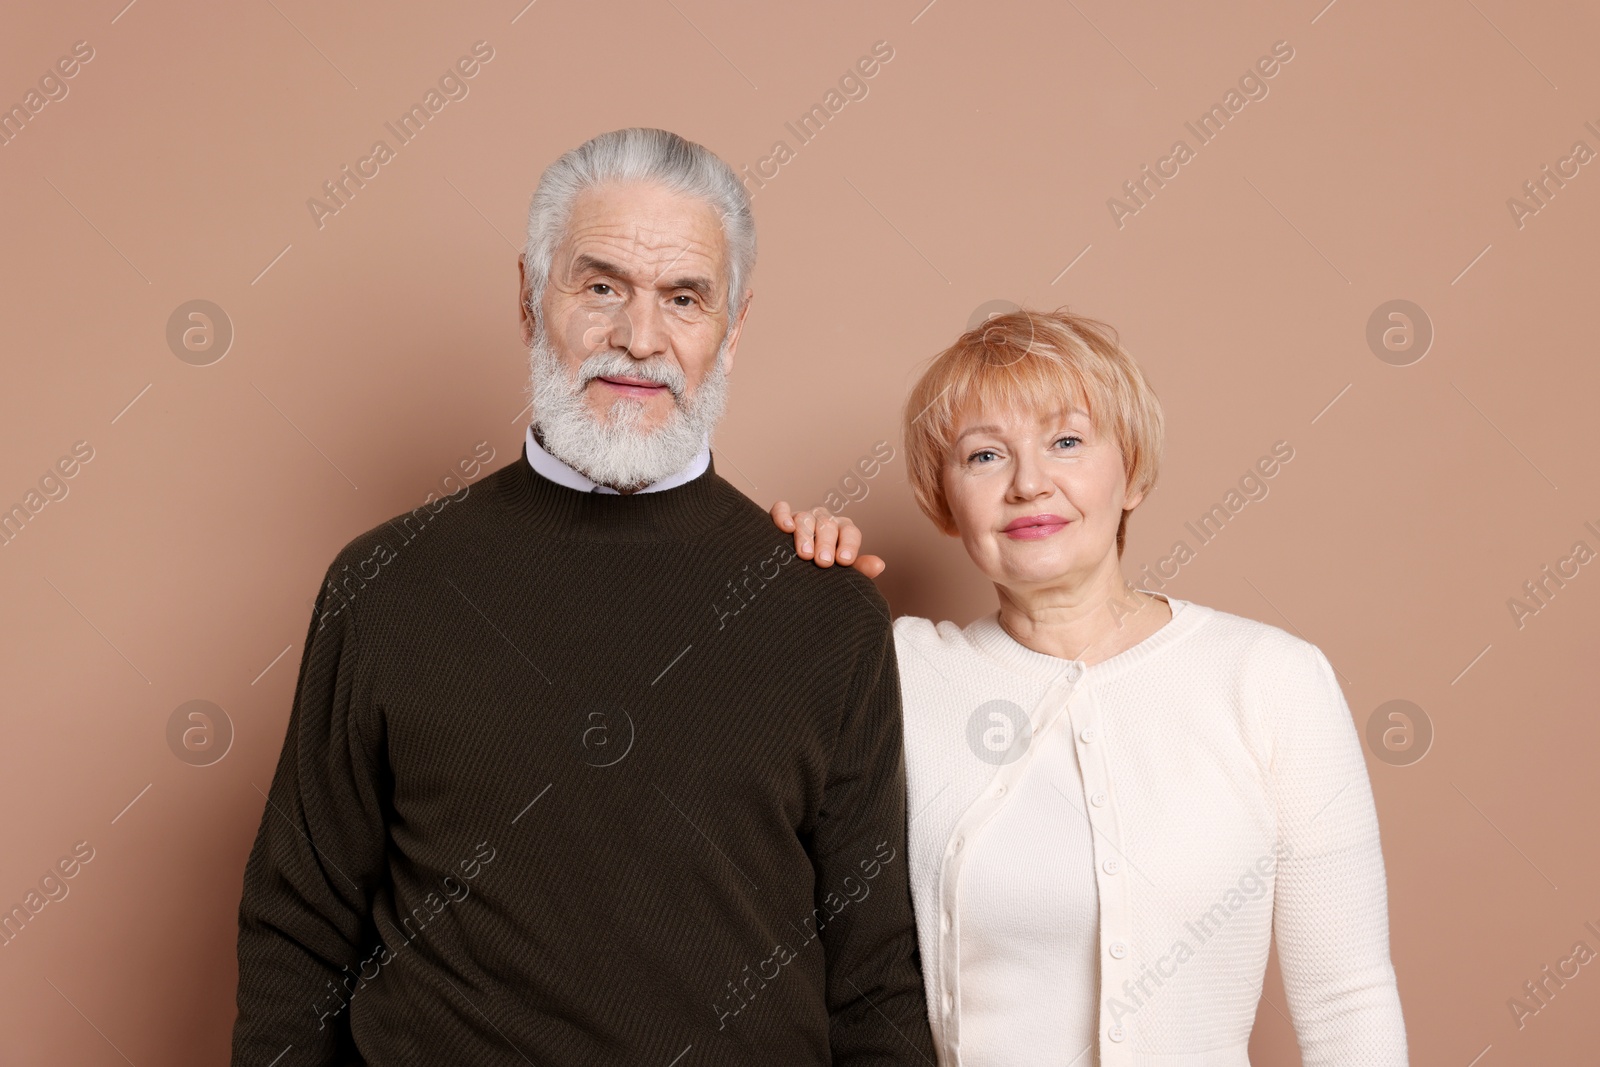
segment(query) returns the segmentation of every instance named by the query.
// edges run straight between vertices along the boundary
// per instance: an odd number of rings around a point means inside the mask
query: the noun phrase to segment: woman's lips
[[[1051,536],[1065,527],[1071,521],[1052,514],[1043,514],[1016,519],[1003,528],[1002,532],[1014,539],[1037,540]]]

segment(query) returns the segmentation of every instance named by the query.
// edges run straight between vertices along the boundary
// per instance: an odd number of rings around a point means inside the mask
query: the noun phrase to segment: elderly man
[[[799,564],[763,511],[715,473],[709,449],[748,305],[756,240],[747,195],[729,166],[705,149],[661,130],[629,129],[601,135],[558,159],[543,175],[533,199],[522,271],[522,339],[530,345],[533,415],[523,454],[414,528],[404,515],[353,540],[331,564],[307,639],[287,735],[243,883],[233,1064],[260,1067],[311,1064],[933,1064],[906,871],[904,781],[897,670],[884,601],[860,573]]]

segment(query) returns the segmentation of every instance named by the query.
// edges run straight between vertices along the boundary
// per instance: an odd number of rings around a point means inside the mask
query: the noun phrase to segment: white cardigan
[[[1124,652],[1091,666],[1033,651],[1010,637],[992,614],[966,627],[903,616],[894,626],[904,708],[911,879],[930,1020],[942,1067],[961,1064],[960,961],[963,949],[961,864],[991,818],[1012,799],[1047,730],[1070,730],[1083,785],[1076,804],[1090,818],[1099,930],[1077,941],[1097,950],[1099,985],[1078,992],[1096,1006],[1095,1057],[1079,1049],[1033,1049],[1026,1062],[1109,1067],[1248,1067],[1247,1051],[1274,928],[1288,1003],[1306,1067],[1405,1067],[1408,1050],[1389,948],[1385,876],[1374,804],[1358,735],[1332,669],[1319,648],[1273,626],[1166,596],[1174,615],[1159,631]],[[1039,989],[1021,960],[1000,994],[1025,1004]],[[1021,726],[1014,748],[1004,744],[1006,718]],[[1021,853],[1010,860],[1023,872],[1034,858]]]

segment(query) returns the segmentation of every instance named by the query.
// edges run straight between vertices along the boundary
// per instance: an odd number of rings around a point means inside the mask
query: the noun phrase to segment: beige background
[[[1165,401],[1171,433],[1161,484],[1130,526],[1129,572],[1158,559],[1279,440],[1295,456],[1171,582],[1174,595],[1286,627],[1319,645],[1338,668],[1358,727],[1389,699],[1414,701],[1436,734],[1420,763],[1370,761],[1390,878],[1393,950],[1417,1065],[1592,1063],[1600,1030],[1600,966],[1587,966],[1519,1029],[1506,1002],[1600,924],[1594,681],[1600,565],[1586,565],[1519,629],[1506,602],[1581,540],[1600,551],[1600,480],[1594,468],[1594,303],[1600,164],[1588,164],[1519,228],[1506,201],[1600,128],[1599,11],[1579,0],[1185,4],[903,2],[752,5],[723,0],[354,4],[97,2],[11,5],[0,20],[0,105],[19,101],[78,40],[95,55],[1,152],[5,387],[0,400],[0,507],[18,503],[79,440],[94,454],[0,553],[4,741],[0,745],[0,905],[17,904],[79,840],[95,853],[0,954],[0,1062],[21,1064],[224,1063],[233,1014],[235,920],[242,871],[283,735],[314,587],[334,551],[357,533],[419,502],[481,440],[511,463],[521,438],[525,354],[517,341],[514,256],[533,182],[554,155],[599,131],[636,123],[674,128],[743,167],[786,140],[795,154],[755,197],[762,252],[729,415],[716,442],[719,469],[757,501],[818,502],[879,439],[897,443],[898,405],[918,367],[990,300],[1072,308],[1116,324]],[[898,454],[848,509],[891,563],[881,585],[897,611],[967,620],[990,609],[992,592],[912,507]],[[479,40],[494,50],[468,86],[320,229],[306,205]],[[1294,58],[1121,229],[1106,202],[1169,146],[1279,40]],[[226,357],[205,367],[180,361],[165,339],[169,315],[194,298],[220,305],[236,333]],[[1368,316],[1393,298],[1420,304],[1437,335],[1422,360],[1395,367],[1368,348]],[[173,710],[195,698],[220,705],[236,733],[221,761],[194,767],[168,746]],[[809,145],[785,130],[880,40],[894,55]],[[1298,1063],[1275,976],[1251,1042],[1257,1064]]]

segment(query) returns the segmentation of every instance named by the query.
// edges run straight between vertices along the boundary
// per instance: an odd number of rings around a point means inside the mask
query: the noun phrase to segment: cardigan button
[[[953,1009],[953,996],[947,992],[944,996],[944,1011],[947,1015],[951,1013]]]
[[[1092,805],[1098,807],[1103,807],[1107,801],[1107,794],[1102,791],[1097,791],[1091,795],[1090,801]]]
[[[1115,858],[1111,858],[1104,861],[1102,868],[1107,875],[1116,875],[1120,869],[1120,865]]]
[[[1108,1031],[1107,1035],[1110,1040],[1114,1042],[1121,1042],[1126,1036],[1123,1028],[1120,1025],[1111,1027]]]
[[[1080,739],[1087,744],[1093,743],[1097,738],[1097,733],[1094,727],[1090,726],[1083,729],[1080,733]]]
[[[941,930],[947,932],[951,929],[951,914],[947,911],[941,914]]]
[[[1121,959],[1125,957],[1127,953],[1126,947],[1124,943],[1119,941],[1113,941],[1108,947],[1109,954],[1116,959]]]

